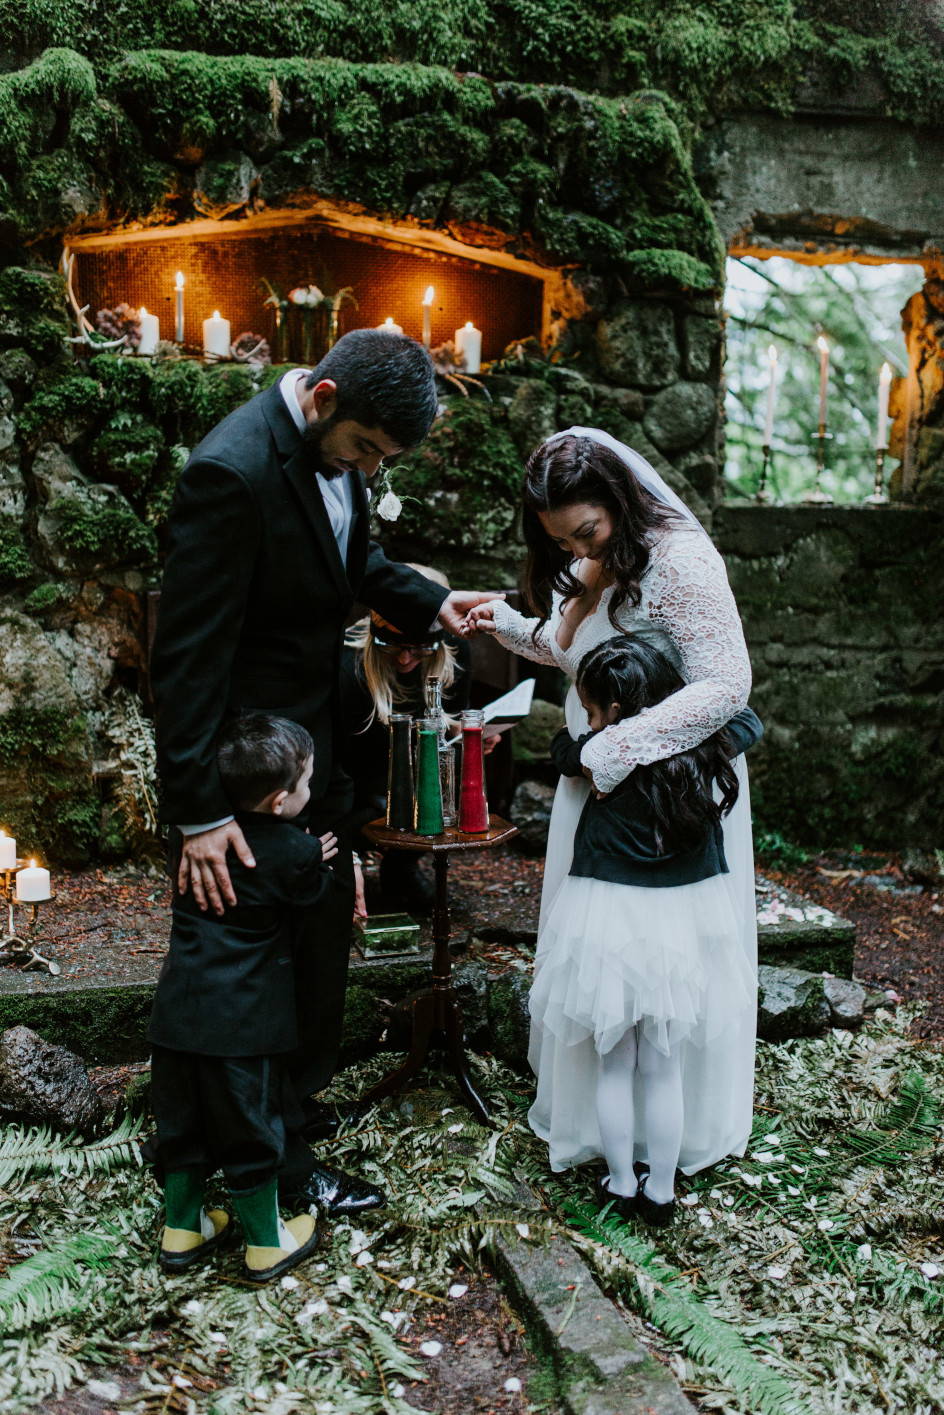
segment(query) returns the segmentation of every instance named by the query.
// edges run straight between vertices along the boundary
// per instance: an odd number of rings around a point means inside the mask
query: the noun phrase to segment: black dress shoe
[[[599,1176],[595,1183],[596,1194],[601,1208],[611,1205],[610,1214],[626,1221],[637,1212],[637,1195],[631,1196],[622,1196],[611,1193],[609,1189],[609,1176]]]
[[[342,1127],[355,1124],[360,1118],[360,1112],[355,1102],[338,1105],[312,1101],[307,1103],[304,1108],[306,1120],[300,1132],[306,1141],[313,1142],[334,1138]]]
[[[645,1181],[641,1182],[637,1195],[636,1206],[636,1214],[647,1226],[655,1228],[665,1228],[671,1226],[675,1216],[676,1202],[674,1198],[664,1203],[658,1203],[654,1201],[645,1194]]]
[[[316,1205],[327,1214],[349,1215],[385,1207],[388,1200],[384,1192],[360,1179],[324,1164],[316,1164],[308,1178],[301,1182],[295,1182],[283,1193],[280,1185],[279,1202],[294,1207]]]

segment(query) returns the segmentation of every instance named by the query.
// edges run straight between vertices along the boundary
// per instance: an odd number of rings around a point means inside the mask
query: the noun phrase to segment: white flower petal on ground
[[[769,1174],[767,1177],[768,1182],[773,1185],[778,1187],[781,1185],[782,1181],[780,1177],[774,1174]]]
[[[872,1257],[872,1246],[868,1243],[862,1243],[856,1250],[856,1257],[863,1261],[869,1261]]]
[[[179,1373],[175,1373],[172,1379],[172,1385],[179,1389],[185,1389],[192,1388],[193,1382]]]
[[[362,1267],[374,1263],[374,1256],[370,1250],[365,1249],[358,1254],[355,1263],[355,1267]]]
[[[692,1193],[684,1196],[679,1201],[683,1206],[690,1207],[698,1205],[700,1201],[697,1194]]]
[[[352,1279],[347,1275],[343,1275],[338,1278],[336,1284],[339,1289],[348,1293],[352,1292]]]
[[[121,1399],[122,1393],[121,1388],[118,1383],[111,1381],[104,1381],[92,1379],[87,1382],[87,1389],[90,1395],[106,1402],[113,1402]]]
[[[403,1384],[398,1382],[392,1387],[391,1392],[394,1398],[401,1399],[405,1394],[405,1388]]]
[[[721,1190],[715,1188],[710,1191],[709,1197],[713,1199],[721,1199],[723,1196]]]
[[[829,1156],[829,1150],[822,1147],[817,1146],[813,1148],[813,1153],[820,1157],[824,1158]]]
[[[800,1196],[801,1191],[794,1186],[788,1184],[788,1192],[791,1196],[796,1197]]]
[[[448,1133],[453,1134],[459,1133],[463,1128],[462,1123],[458,1123],[448,1126],[447,1128]]]
[[[400,1279],[397,1285],[402,1290],[406,1291],[416,1286],[416,1281],[415,1277],[409,1276]]]
[[[222,1332],[217,1331],[208,1333],[210,1339],[218,1344],[225,1345],[227,1344],[227,1336]]]
[[[186,1316],[197,1316],[201,1314],[203,1310],[203,1303],[196,1299],[189,1299],[183,1306],[181,1310]]]
[[[299,1279],[291,1275],[285,1275],[280,1281],[280,1287],[284,1290],[289,1291],[297,1289],[300,1285]]]
[[[735,1201],[732,1196],[725,1196],[722,1201],[723,1205],[726,1207],[733,1207]]]
[[[780,1281],[787,1276],[785,1268],[772,1265],[767,1268],[767,1276],[775,1281]]]
[[[933,1279],[938,1277],[941,1271],[937,1264],[930,1262],[925,1262],[920,1264],[920,1270],[925,1277],[929,1279]]]
[[[516,1393],[521,1391],[522,1387],[522,1383],[520,1379],[516,1377],[510,1377],[504,1381],[503,1389],[506,1393]]]
[[[450,1298],[457,1299],[465,1295],[468,1290],[468,1284],[454,1283],[448,1288],[448,1295]]]
[[[423,1355],[431,1358],[439,1355],[442,1350],[442,1343],[434,1340],[430,1340],[420,1344],[419,1350]]]
[[[697,1214],[700,1223],[704,1228],[709,1229],[713,1228],[714,1224],[714,1221],[706,1209],[700,1209]]]
[[[528,1224],[523,1222],[519,1222],[515,1224],[516,1230],[520,1237],[526,1239],[530,1238],[530,1228]]]
[[[351,1231],[350,1250],[352,1254],[358,1253],[368,1246],[369,1240],[367,1235],[363,1230],[355,1229]]]
[[[770,1151],[754,1152],[751,1157],[757,1162],[766,1164],[771,1162],[777,1157]]]
[[[833,1228],[834,1225],[832,1220],[828,1219],[823,1219],[818,1222],[817,1226],[820,1231],[827,1231]]]

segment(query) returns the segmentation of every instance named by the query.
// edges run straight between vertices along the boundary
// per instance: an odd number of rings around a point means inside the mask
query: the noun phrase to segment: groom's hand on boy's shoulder
[[[211,906],[216,914],[222,915],[226,905],[235,906],[237,901],[226,860],[228,851],[231,847],[244,865],[251,868],[255,866],[254,858],[242,831],[234,820],[213,829],[184,837],[181,861],[178,873],[178,888],[182,896],[191,888],[198,906],[204,911]]]
[[[504,592],[452,591],[440,607],[438,618],[440,623],[451,633],[460,637],[467,637],[476,632],[475,627],[467,620],[471,610],[492,600],[505,598]]]

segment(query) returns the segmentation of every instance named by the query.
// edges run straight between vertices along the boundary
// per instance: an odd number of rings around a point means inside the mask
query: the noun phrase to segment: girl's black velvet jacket
[[[210,1056],[262,1056],[289,1052],[297,1046],[296,1005],[293,962],[293,911],[320,904],[329,891],[340,888],[330,868],[323,863],[320,839],[276,815],[237,811],[236,817],[255,858],[255,868],[247,868],[231,852],[228,862],[238,904],[220,915],[199,909],[190,891],[182,897],[175,890],[169,952],[159,979],[148,1034],[150,1043],[169,1049]]]
[[[583,810],[576,831],[571,875],[628,885],[654,888],[686,885],[729,872],[724,853],[721,825],[714,826],[701,846],[689,852],[659,851],[652,808],[635,771],[612,792],[599,800],[591,794]],[[587,733],[575,742],[564,727],[554,738],[549,751],[561,774],[574,777],[582,775],[580,750],[592,734]],[[745,708],[725,726],[738,754],[755,744],[763,733],[762,725],[751,709]]]

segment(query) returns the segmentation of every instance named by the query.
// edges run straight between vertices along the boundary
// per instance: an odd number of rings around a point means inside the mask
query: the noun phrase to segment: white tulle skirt
[[[742,1154],[751,1132],[756,1015],[756,928],[748,782],[743,757],[736,762],[741,791],[738,802],[724,823],[724,846],[730,873],[692,885],[650,890],[569,876],[575,829],[590,787],[585,781],[565,778],[559,784],[551,821],[531,1006],[532,1022],[529,1058],[538,1079],[536,1100],[528,1115],[532,1128],[549,1146],[552,1169],[559,1171],[603,1155],[595,1103],[598,1055],[606,1053],[631,1025],[639,1025],[652,1044],[663,1051],[680,1047],[685,1121],[680,1167],[690,1174],[730,1154]],[[567,701],[568,726],[575,737],[587,728],[574,690]],[[637,1095],[636,1158],[646,1158],[641,1096]]]

